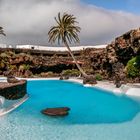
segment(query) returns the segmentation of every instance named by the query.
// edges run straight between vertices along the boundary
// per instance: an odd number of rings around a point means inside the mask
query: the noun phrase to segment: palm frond
[[[0,27],[0,34],[6,36],[6,34],[4,32],[3,27]]]
[[[60,12],[59,14],[58,12],[58,17],[55,17],[55,20],[57,25],[52,27],[51,28],[49,32],[48,31],[49,38],[49,42],[54,43],[57,39],[59,45],[61,41],[62,44],[64,41],[64,40],[69,42],[71,44],[72,42],[76,43],[78,42],[79,44],[80,39],[79,41],[78,32],[79,34],[81,29],[78,25],[77,27],[78,22],[76,21],[76,17],[74,17],[74,15],[69,14],[65,13],[61,16]]]

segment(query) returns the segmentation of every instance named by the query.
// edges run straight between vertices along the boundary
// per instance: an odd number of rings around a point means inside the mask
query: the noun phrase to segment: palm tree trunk
[[[76,65],[79,70],[83,76],[83,77],[87,78],[85,77],[89,77],[88,76],[83,70],[78,63],[73,54],[67,42],[68,41],[64,41],[64,44],[67,48],[70,54]]]

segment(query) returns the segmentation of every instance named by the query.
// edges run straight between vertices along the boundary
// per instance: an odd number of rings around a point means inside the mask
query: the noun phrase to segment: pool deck
[[[129,83],[125,85],[123,84],[120,88],[116,88],[113,82],[107,81],[98,81],[96,85],[91,85],[87,84],[83,86],[88,87],[94,87],[102,89],[111,92],[109,93],[113,93],[117,95],[125,95],[133,97],[140,97],[140,83],[131,84]],[[82,84],[82,80],[80,79],[79,79],[72,78],[67,81],[77,82]]]

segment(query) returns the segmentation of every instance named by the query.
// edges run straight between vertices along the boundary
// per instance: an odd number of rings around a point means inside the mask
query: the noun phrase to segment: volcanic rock
[[[68,115],[68,111],[71,109],[67,107],[60,107],[58,108],[48,108],[44,110],[41,111],[41,113],[49,116],[64,116]]]
[[[83,84],[97,84],[97,82],[95,76],[90,75],[88,76],[83,78]]]
[[[14,83],[0,82],[0,96],[2,96],[9,100],[14,100],[19,99],[23,97],[27,94],[27,81],[25,80],[19,80],[18,83]]]
[[[10,76],[7,77],[7,82],[10,83],[18,83],[20,81],[14,77]]]

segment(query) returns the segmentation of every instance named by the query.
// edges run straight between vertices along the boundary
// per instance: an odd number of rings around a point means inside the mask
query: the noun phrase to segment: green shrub
[[[2,53],[1,52],[0,57],[4,58],[8,56],[7,55],[6,53]]]
[[[44,72],[40,73],[40,76],[43,77],[54,77],[55,75],[56,74],[50,71],[48,72]]]
[[[0,69],[3,69],[5,66],[4,62],[0,62]]]
[[[30,69],[30,65],[29,64],[25,65],[27,64],[23,64],[19,66],[19,69],[22,70],[29,70]]]
[[[99,81],[103,80],[102,76],[100,74],[96,74],[95,77],[97,81]]]
[[[8,65],[8,69],[11,70],[16,70],[17,68],[17,66],[15,65]]]
[[[12,51],[8,51],[7,54],[11,56],[15,56],[16,55],[15,52]]]
[[[47,74],[48,77],[53,77],[54,75],[54,73],[50,71],[48,71]]]
[[[70,75],[71,74],[71,70],[63,70],[62,73],[63,76]]]
[[[80,71],[76,69],[71,69],[73,70],[67,69],[69,70],[63,70],[62,73],[63,76],[79,76],[80,75]]]
[[[74,76],[78,76],[82,73],[80,71],[76,69],[72,69],[71,71],[71,75]]]
[[[140,56],[137,56],[128,61],[126,68],[126,72],[128,77],[130,77],[134,78],[138,76],[140,76]]]

